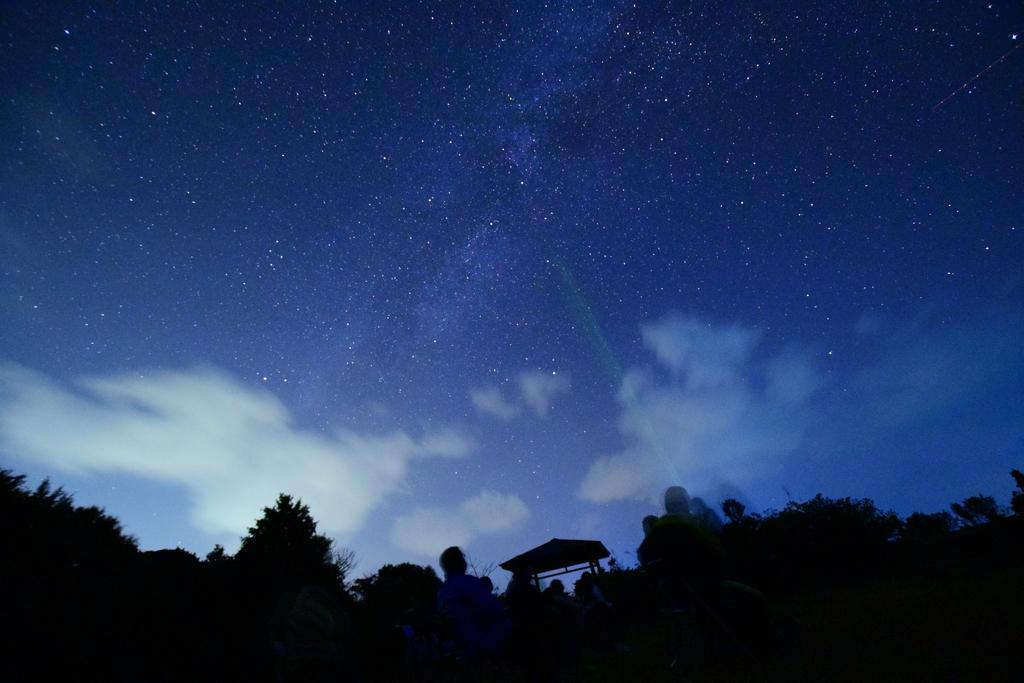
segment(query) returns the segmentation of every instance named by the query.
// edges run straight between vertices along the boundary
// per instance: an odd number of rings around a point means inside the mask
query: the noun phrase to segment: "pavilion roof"
[[[508,571],[514,573],[520,570],[525,570],[534,575],[576,565],[593,563],[610,556],[609,550],[599,541],[587,540],[571,540],[554,538],[545,543],[503,562],[499,566]]]

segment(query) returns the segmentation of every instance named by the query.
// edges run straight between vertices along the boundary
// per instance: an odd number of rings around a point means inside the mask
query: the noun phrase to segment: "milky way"
[[[425,561],[453,535],[477,557],[497,561],[554,536],[602,538],[627,562],[657,492],[678,482],[712,502],[730,494],[759,509],[818,493],[872,496],[886,508],[933,510],[978,491],[1003,496],[1022,444],[1022,152],[1024,69],[1012,58],[942,101],[966,75],[1015,47],[1024,12],[1016,2],[852,6],[845,2],[768,9],[684,2],[495,5],[315,3],[288,8],[199,3],[178,6],[9,3],[0,13],[0,368],[0,466],[54,480],[117,515],[146,547],[232,545],[277,487],[308,499],[325,529],[372,564],[402,558]]]

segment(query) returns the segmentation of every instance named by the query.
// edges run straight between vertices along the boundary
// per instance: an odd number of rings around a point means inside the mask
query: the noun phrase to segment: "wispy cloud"
[[[419,508],[406,515],[399,516],[394,523],[391,534],[392,543],[398,548],[425,557],[435,557],[445,548],[452,545],[467,546],[480,535],[515,530],[529,517],[528,508],[518,496],[485,489],[475,496],[464,501],[454,508],[430,507]]]
[[[553,400],[559,395],[568,393],[570,389],[570,381],[567,375],[554,372],[544,372],[537,370],[522,372],[518,379],[523,402],[539,417],[545,418],[549,413]]]
[[[7,452],[57,470],[72,473],[124,472],[187,488],[194,503],[191,513],[195,527],[212,534],[241,534],[280,491],[303,497],[324,529],[339,536],[359,530],[369,512],[389,495],[403,489],[411,462],[417,458],[467,456],[472,442],[452,429],[414,437],[400,430],[378,435],[342,430],[326,434],[297,427],[285,405],[265,388],[249,385],[216,368],[85,378],[68,387],[37,372],[15,364],[0,365],[0,441]]]
[[[506,399],[500,389],[496,386],[491,385],[473,389],[470,393],[470,398],[475,408],[480,412],[506,421],[511,420],[520,415],[521,411],[519,406]]]
[[[763,363],[754,361],[754,353],[761,336],[757,329],[741,326],[715,326],[692,317],[672,315],[642,328],[642,339],[669,374],[636,368],[628,372],[620,388],[620,428],[626,448],[598,458],[590,467],[578,491],[582,498],[595,502],[650,496],[667,485],[681,483],[699,492],[722,481],[746,483],[799,446],[810,417],[809,400],[821,385],[821,379],[808,354],[792,349]]]
[[[520,373],[517,378],[520,402],[507,399],[498,386],[490,385],[476,388],[470,391],[470,398],[475,408],[481,413],[507,421],[517,418],[522,414],[522,405],[541,418],[546,418],[556,397],[569,392],[571,385],[568,375],[563,373],[528,370]]]
[[[860,337],[860,365],[845,365],[826,382],[809,345],[793,344],[767,358],[762,350],[762,334],[752,327],[715,325],[696,318],[673,315],[642,327],[643,341],[659,363],[652,368],[633,368],[624,376],[619,393],[619,427],[624,447],[596,458],[577,491],[581,498],[595,502],[654,497],[669,484],[681,484],[696,492],[718,490],[723,486],[750,488],[770,475],[784,473],[814,487],[844,491],[852,474],[874,483],[926,479],[927,453],[893,453],[893,444],[919,426],[944,417],[971,419],[971,403],[993,395],[1011,395],[1024,379],[1024,318],[1016,311],[995,311],[950,323],[942,314],[925,315],[885,329],[874,324],[869,338]],[[998,424],[1019,422],[1019,409],[1007,404],[1000,415],[987,415]],[[1003,468],[1003,463],[975,463],[975,467]]]
[[[736,325],[728,326],[717,326],[693,317],[671,314],[656,322],[643,325],[641,331],[644,344],[653,351],[661,363],[679,375],[690,389],[712,388],[737,382],[760,338],[760,331],[754,328]]]

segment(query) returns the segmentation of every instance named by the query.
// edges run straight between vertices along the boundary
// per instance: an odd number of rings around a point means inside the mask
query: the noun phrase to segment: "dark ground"
[[[579,680],[610,681],[1024,681],[1021,656],[1024,651],[1024,630],[1019,617],[1024,613],[1024,575],[1016,568],[983,575],[937,578],[900,578],[824,592],[803,593],[771,600],[776,614],[796,618],[799,634],[792,646],[756,654],[728,651],[711,654],[671,646],[672,634],[681,632],[670,623],[634,629],[626,636],[630,651],[593,654],[585,660],[578,674]],[[674,655],[680,656],[675,666],[670,666]]]

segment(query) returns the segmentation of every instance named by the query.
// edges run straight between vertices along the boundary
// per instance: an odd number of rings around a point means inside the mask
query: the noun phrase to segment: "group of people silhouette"
[[[528,569],[516,570],[501,597],[495,594],[490,578],[470,575],[466,558],[460,547],[448,547],[438,558],[444,579],[437,593],[437,619],[432,628],[402,626],[409,653],[429,653],[463,664],[489,661],[507,661],[548,677],[572,665],[585,647],[612,648],[622,636],[616,629],[616,608],[601,589],[599,578],[589,571],[582,572],[569,594],[563,581],[554,578],[543,590]],[[714,512],[697,499],[690,498],[682,487],[671,487],[665,494],[665,515],[644,519],[645,537],[637,552],[642,568],[648,572],[664,609],[676,614],[684,614],[701,629],[727,628],[715,609],[723,590],[724,552],[715,535],[722,526]],[[424,647],[424,640],[432,640],[434,647]],[[757,601],[756,590],[746,593]]]
[[[496,596],[488,577],[478,577],[468,574],[465,556],[459,547],[450,547],[441,554],[439,562],[445,579],[438,592],[437,607],[440,620],[440,642],[442,655],[463,663],[472,663],[484,660],[514,662],[521,667],[548,675],[571,665],[581,648],[588,644],[609,641],[612,636],[612,606],[605,598],[590,572],[585,570],[575,583],[573,593],[569,595],[562,580],[554,579],[542,591],[528,571],[522,570],[515,572],[503,595]]]
[[[582,571],[569,594],[562,580],[553,578],[543,589],[529,568],[516,569],[503,594],[497,595],[489,577],[472,575],[464,551],[453,545],[442,552],[438,561],[444,576],[429,614],[410,610],[395,630],[400,636],[412,678],[425,678],[446,666],[473,678],[474,667],[514,667],[533,679],[552,679],[572,669],[586,649],[607,650],[621,644],[623,636],[617,607],[600,586],[607,574]],[[714,512],[679,486],[665,492],[665,515],[643,519],[644,537],[636,553],[655,600],[644,608],[671,615],[675,622],[688,624],[686,635],[692,639],[741,636],[736,608],[748,616],[757,612],[764,600],[754,589],[725,581],[725,554],[717,536],[722,526]],[[316,607],[315,594],[302,596],[294,603],[300,615],[291,621],[304,633],[294,650],[303,660],[328,659],[333,651],[315,643],[316,626],[326,624],[327,614]],[[310,679],[310,669],[304,668],[304,679]]]

